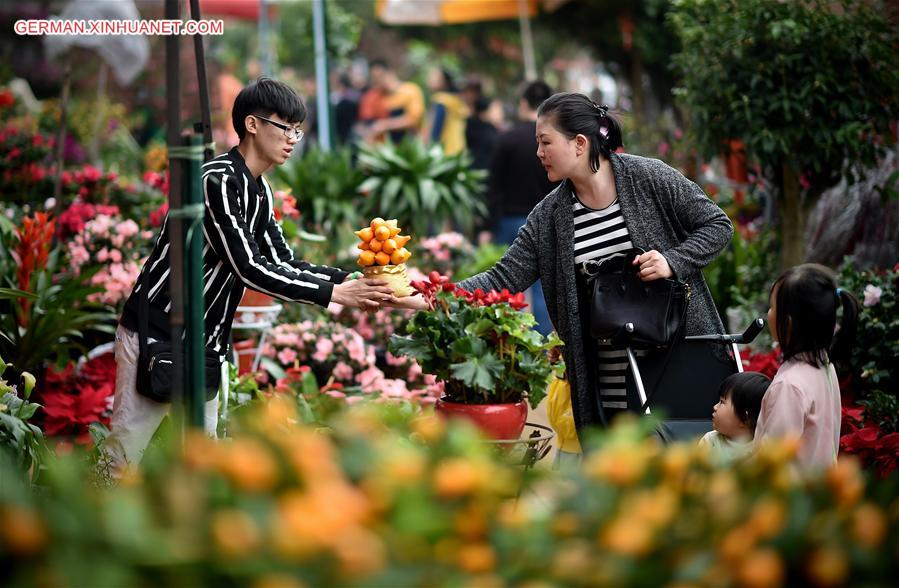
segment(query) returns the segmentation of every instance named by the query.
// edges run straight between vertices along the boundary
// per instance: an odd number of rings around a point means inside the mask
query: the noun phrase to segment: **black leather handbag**
[[[689,285],[669,278],[643,282],[631,264],[635,256],[644,253],[639,248],[607,257],[600,262],[586,262],[582,271],[593,279],[593,287],[590,305],[590,332],[595,339],[609,340],[616,345],[633,344],[654,347],[669,347],[683,337],[685,331],[687,307],[690,295]]]
[[[172,399],[174,376],[174,368],[172,346],[167,340],[148,343],[149,333],[148,316],[149,312],[148,291],[147,283],[143,283],[138,308],[138,326],[139,354],[138,358],[136,388],[139,394],[160,403],[170,403]],[[214,350],[206,347],[204,357],[205,383],[205,400],[209,401],[215,398],[220,386],[222,357]]]

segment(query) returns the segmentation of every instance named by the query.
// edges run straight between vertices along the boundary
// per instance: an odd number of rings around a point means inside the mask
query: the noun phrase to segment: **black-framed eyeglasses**
[[[285,137],[292,139],[298,142],[304,137],[304,131],[298,128],[287,125],[267,118],[259,115],[252,115],[282,130]]]

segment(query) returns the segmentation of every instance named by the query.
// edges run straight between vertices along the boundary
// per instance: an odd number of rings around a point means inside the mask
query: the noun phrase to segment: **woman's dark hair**
[[[751,430],[754,431],[759,417],[763,398],[771,382],[769,378],[763,374],[756,372],[743,372],[730,375],[721,382],[718,395],[722,398],[729,398],[737,418]]]
[[[804,361],[818,367],[824,366],[831,359],[838,361],[848,360],[857,331],[858,303],[853,294],[837,287],[835,273],[825,266],[814,264],[803,264],[784,271],[776,280],[771,291],[775,303],[776,331],[785,361],[797,356]],[[836,329],[837,313],[841,305],[843,313],[839,330]]]
[[[570,140],[581,134],[588,138],[590,143],[590,161],[591,169],[595,174],[600,168],[600,154],[607,159],[613,151],[623,146],[620,122],[608,112],[608,107],[594,103],[591,99],[580,93],[563,92],[552,95],[538,107],[538,116],[549,118],[556,129]]]
[[[261,77],[256,81],[242,89],[235,100],[232,110],[232,124],[240,140],[243,140],[246,134],[245,120],[248,115],[255,115],[270,117],[275,114],[289,123],[294,124],[303,122],[306,117],[306,109],[303,102],[294,90],[284,83],[265,77]]]

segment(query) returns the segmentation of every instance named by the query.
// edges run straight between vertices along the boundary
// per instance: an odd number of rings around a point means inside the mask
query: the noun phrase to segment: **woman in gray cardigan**
[[[597,342],[589,336],[589,293],[586,280],[575,261],[590,257],[590,248],[605,253],[637,247],[647,251],[632,261],[644,281],[672,277],[687,282],[693,290],[688,310],[687,334],[722,333],[723,326],[701,271],[730,241],[734,228],[725,213],[694,183],[659,160],[614,152],[621,144],[620,126],[603,105],[599,106],[582,94],[562,93],[548,98],[538,110],[537,135],[537,154],[551,181],[564,181],[534,208],[505,255],[493,268],[459,283],[465,289],[524,291],[540,278],[551,320],[564,343],[563,353],[571,386],[574,418],[579,433],[585,428],[606,423],[597,377]],[[606,240],[600,227],[620,222],[613,240]]]

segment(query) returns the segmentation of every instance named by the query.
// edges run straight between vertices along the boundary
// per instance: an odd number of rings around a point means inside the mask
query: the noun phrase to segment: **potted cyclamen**
[[[546,354],[548,350],[562,343],[554,333],[546,338],[532,328],[536,323],[532,314],[520,311],[525,307],[523,293],[512,294],[507,290],[485,293],[480,290],[467,293],[436,272],[431,272],[428,282],[413,281],[411,285],[432,304],[433,311],[418,312],[408,323],[406,336],[392,335],[388,349],[395,355],[406,355],[416,358],[424,373],[432,374],[444,383],[444,395],[437,403],[437,411],[448,416],[463,416],[472,420],[489,436],[495,439],[514,439],[519,437],[525,424],[528,403],[535,409],[545,395],[554,369]]]

